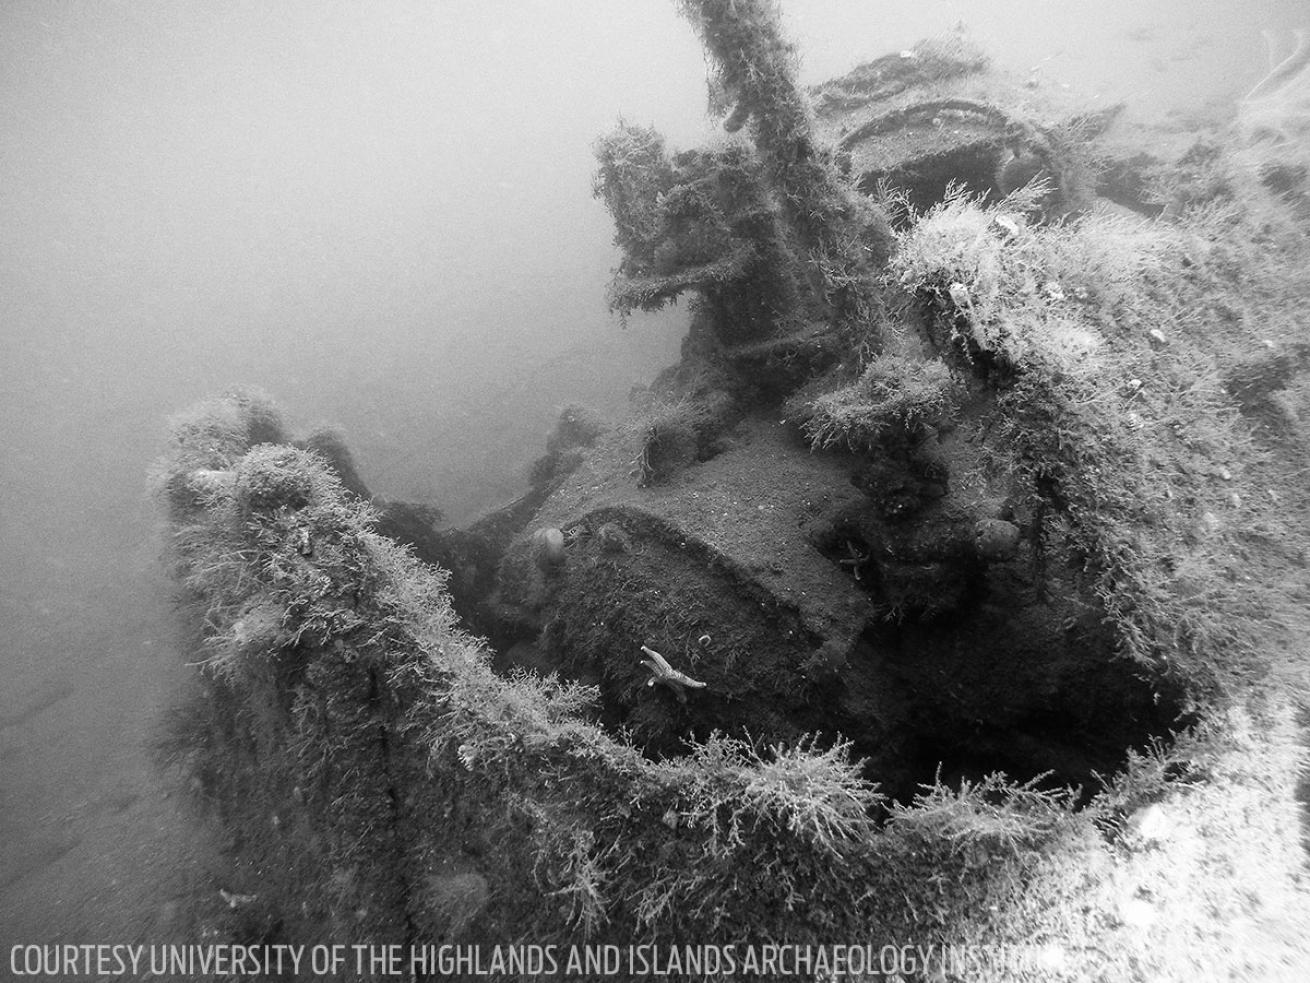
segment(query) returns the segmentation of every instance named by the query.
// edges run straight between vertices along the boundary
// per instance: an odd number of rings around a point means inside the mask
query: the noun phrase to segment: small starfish
[[[223,900],[227,903],[230,908],[235,909],[241,906],[250,904],[258,900],[257,895],[251,894],[240,894],[229,892],[220,888],[219,893]]]
[[[847,540],[848,557],[838,560],[839,565],[851,567],[854,578],[858,581],[862,581],[860,570],[871,560],[871,552],[860,552],[853,541]]]
[[[648,658],[642,660],[642,664],[653,674],[647,682],[647,686],[653,686],[658,683],[667,686],[674,692],[680,703],[686,703],[686,689],[703,689],[708,684],[696,680],[673,668],[661,654],[642,644],[641,649]]]

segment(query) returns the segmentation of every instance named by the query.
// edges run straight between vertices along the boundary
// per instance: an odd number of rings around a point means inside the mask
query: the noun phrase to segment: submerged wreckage
[[[624,125],[598,143],[597,193],[613,213],[623,254],[610,301],[623,314],[690,297],[693,316],[680,361],[634,397],[627,421],[566,409],[521,499],[465,528],[443,527],[430,509],[372,500],[338,437],[292,438],[265,399],[236,394],[180,417],[162,475],[180,575],[205,612],[206,687],[174,744],[233,838],[234,885],[258,900],[227,916],[237,934],[392,942],[682,939],[818,943],[857,938],[1015,941],[1029,936],[996,913],[1024,903],[1022,886],[1072,842],[1107,850],[1125,816],[1164,795],[1177,772],[1158,741],[1284,667],[1269,658],[1296,628],[1295,573],[1307,560],[1288,459],[1304,462],[1306,340],[1297,319],[1310,181],[1296,129],[1238,129],[1206,139],[1142,130],[1121,112],[1013,81],[959,38],[924,43],[803,93],[771,3],[705,0],[682,5],[718,66],[714,85],[732,137],[711,148],[671,153],[656,132]],[[1159,759],[1131,752],[1155,740]]]

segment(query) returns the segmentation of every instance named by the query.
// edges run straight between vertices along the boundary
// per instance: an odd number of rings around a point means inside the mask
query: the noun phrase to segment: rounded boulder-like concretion
[[[250,450],[237,466],[235,493],[242,506],[257,511],[271,511],[278,508],[299,509],[309,504],[316,496],[317,478],[322,469],[318,458],[304,451],[275,445],[263,445]]]
[[[558,527],[543,527],[536,530],[532,535],[532,549],[534,557],[539,567],[546,569],[554,568],[562,564],[565,559],[565,548],[564,535]]]
[[[980,520],[975,524],[974,537],[974,544],[978,554],[985,559],[1001,561],[1011,559],[1017,554],[1020,537],[1020,530],[1015,524],[1001,519],[990,518]]]
[[[186,485],[190,490],[198,495],[215,496],[231,492],[236,478],[234,471],[230,470],[221,470],[200,468],[185,474],[184,481]]]

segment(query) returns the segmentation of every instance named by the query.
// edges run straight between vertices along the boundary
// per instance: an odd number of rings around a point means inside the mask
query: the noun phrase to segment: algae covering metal
[[[207,686],[176,743],[199,788],[234,835],[232,855],[253,900],[229,932],[297,938],[328,925],[336,939],[405,944],[680,940],[822,944],[851,938],[1022,941],[1036,906],[1054,927],[1086,916],[1084,879],[1136,844],[1130,813],[1184,791],[1246,718],[1227,712],[1236,693],[1269,675],[1305,681],[1305,666],[1279,660],[1305,621],[1296,572],[1305,566],[1307,532],[1280,505],[1305,494],[1271,459],[1306,463],[1301,270],[1304,188],[1209,145],[1172,160],[1137,157],[1138,214],[1104,202],[1085,170],[1113,113],[1040,124],[1020,100],[975,87],[986,63],[960,47],[929,45],[876,61],[802,99],[773,4],[709,0],[685,5],[735,106],[725,126],[750,136],[710,152],[668,155],[658,134],[625,127],[599,144],[598,191],[614,214],[624,255],[611,300],[620,312],[696,295],[682,360],[633,396],[630,418],[607,422],[567,409],[520,500],[463,530],[444,527],[437,512],[391,503],[379,518],[343,447],[291,439],[267,400],[233,395],[181,418],[161,474],[181,578],[198,602]],[[823,126],[845,127],[846,160],[819,140]],[[867,187],[873,176],[905,179],[901,192]],[[1276,573],[1257,585],[1241,570],[1253,561]],[[1103,965],[1131,962],[1111,939]],[[854,152],[874,138],[882,164]]]
[[[1079,157],[1088,141],[1102,133],[1124,106],[1104,106],[1061,90],[1042,89],[993,67],[985,55],[960,35],[923,41],[909,49],[874,60],[811,90],[820,134],[837,149],[839,164],[867,194],[893,188],[921,210],[942,199],[951,184],[976,193],[1003,197],[1039,177],[1048,182],[1049,206],[1062,213],[1086,205],[1095,178]]]
[[[203,404],[175,422],[175,442],[159,473],[179,576],[197,604],[205,686],[176,724],[171,746],[199,795],[230,835],[232,911],[211,929],[244,940],[300,942],[327,934],[338,944],[425,946],[458,940],[560,944],[573,939],[624,941],[656,935],[816,938],[839,922],[865,923],[857,888],[877,866],[873,815],[881,797],[860,777],[844,746],[764,749],[720,736],[683,761],[657,765],[585,720],[593,692],[558,680],[498,676],[483,645],[459,628],[441,574],[374,530],[377,516],[317,454],[293,446],[269,403],[246,393]],[[806,914],[787,903],[798,894],[834,900]]]
[[[1021,777],[1056,772],[1063,781],[1086,783],[1094,770],[1113,770],[1133,736],[1167,727],[1178,710],[1121,665],[1086,576],[1065,570],[1043,571],[1034,512],[993,496],[951,494],[944,464],[930,487],[910,469],[885,465],[871,473],[854,454],[816,454],[789,423],[755,417],[741,420],[722,435],[713,456],[643,488],[631,464],[649,434],[633,425],[601,437],[535,516],[529,530],[502,558],[494,604],[502,666],[554,671],[599,687],[603,723],[626,731],[651,756],[677,755],[717,731],[791,743],[815,732],[853,740],[869,777],[894,794],[909,796],[945,760],[950,769],[1001,767]],[[685,694],[649,687],[641,646],[649,646],[707,687]],[[566,544],[561,562],[543,563],[531,529],[559,529]],[[950,434],[939,443],[957,464],[967,443]]]

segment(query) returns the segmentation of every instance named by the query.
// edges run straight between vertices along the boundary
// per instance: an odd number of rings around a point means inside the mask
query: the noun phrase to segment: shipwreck
[[[1236,803],[1233,747],[1259,748],[1268,781],[1295,781],[1288,693],[1305,692],[1305,660],[1294,657],[1305,622],[1305,446],[1309,181],[1303,59],[1289,58],[1243,105],[1247,116],[1205,135],[1152,131],[1108,107],[1012,78],[959,36],[926,41],[806,91],[768,0],[687,0],[679,5],[710,53],[725,137],[711,147],[671,150],[657,132],[624,124],[597,142],[596,192],[612,213],[622,254],[609,301],[624,316],[681,300],[693,311],[681,359],[634,396],[625,420],[565,410],[520,499],[457,529],[428,507],[376,500],[338,436],[293,434],[266,396],[235,392],[178,416],[158,482],[170,527],[170,557],[192,603],[202,680],[170,743],[194,790],[228,836],[237,904],[214,916],[232,937],[407,944],[918,941],[1063,944],[1074,920],[1106,973],[1155,951],[1114,934],[1125,924],[1113,870],[1143,844],[1147,809],[1183,817],[1199,801]]]

